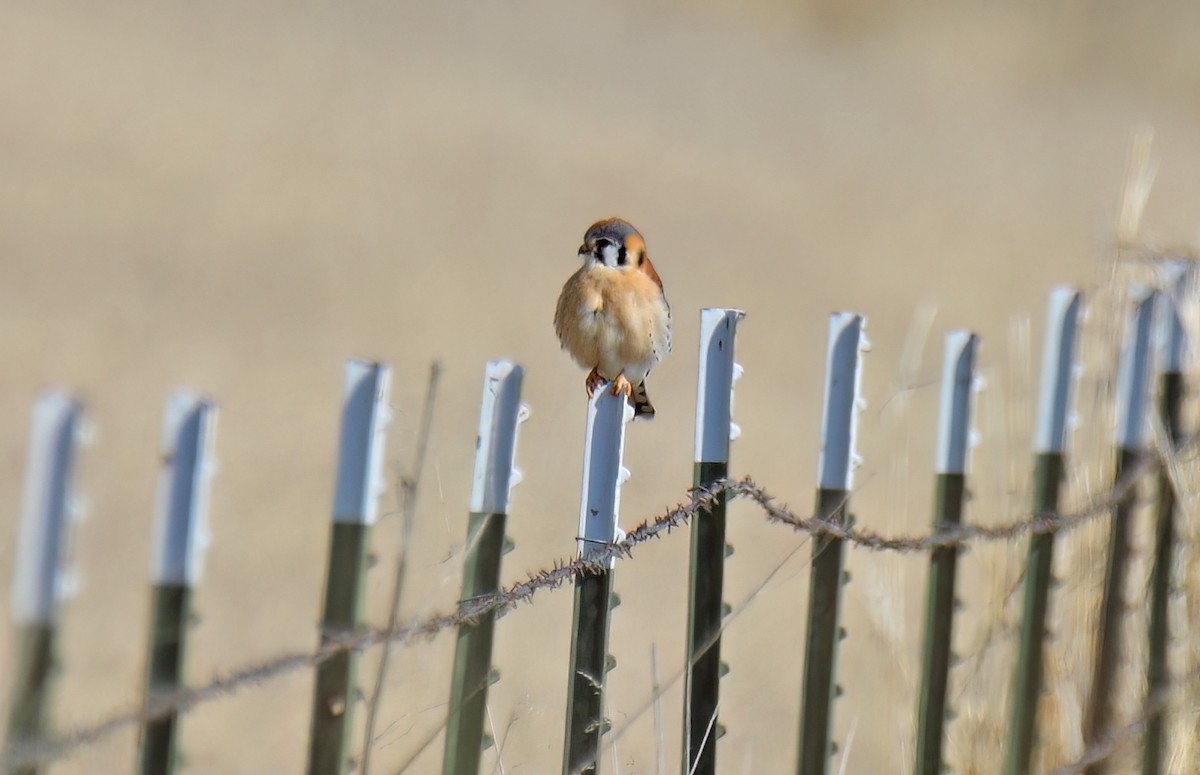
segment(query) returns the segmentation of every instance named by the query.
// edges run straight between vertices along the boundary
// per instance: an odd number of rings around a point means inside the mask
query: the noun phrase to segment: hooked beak
[[[578,256],[582,258],[586,256],[591,255],[591,252],[586,245],[582,245],[578,251]]]

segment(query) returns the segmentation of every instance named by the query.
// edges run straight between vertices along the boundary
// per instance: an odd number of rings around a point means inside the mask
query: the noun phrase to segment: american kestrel
[[[596,223],[588,229],[578,253],[584,265],[566,281],[557,304],[554,327],[562,345],[580,366],[590,369],[585,384],[589,398],[603,381],[610,381],[613,395],[624,392],[633,402],[635,416],[652,417],[656,412],[646,393],[645,379],[652,369],[671,349],[670,311],[661,281],[648,256],[643,236],[630,223],[618,218],[610,218]]]

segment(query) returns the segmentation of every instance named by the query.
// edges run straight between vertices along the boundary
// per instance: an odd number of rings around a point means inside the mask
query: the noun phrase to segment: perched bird
[[[580,366],[590,369],[585,384],[589,398],[604,381],[610,382],[613,395],[623,393],[632,399],[635,417],[652,417],[656,412],[646,393],[645,379],[652,369],[671,349],[670,311],[661,280],[648,257],[643,236],[630,224],[618,217],[596,222],[588,229],[578,253],[584,265],[566,281],[557,304],[554,327],[562,345]]]

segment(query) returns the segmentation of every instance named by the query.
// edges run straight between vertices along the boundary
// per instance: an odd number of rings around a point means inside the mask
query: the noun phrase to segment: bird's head
[[[628,222],[618,218],[609,218],[593,224],[587,231],[578,253],[586,264],[600,265],[622,271],[637,270],[646,259],[646,247],[642,235]]]

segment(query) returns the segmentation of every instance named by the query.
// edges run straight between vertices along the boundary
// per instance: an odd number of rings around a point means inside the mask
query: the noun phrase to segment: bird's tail
[[[655,415],[656,411],[648,397],[646,389],[645,381],[633,387],[632,396],[634,412],[634,419],[641,417],[648,419],[652,419]]]

